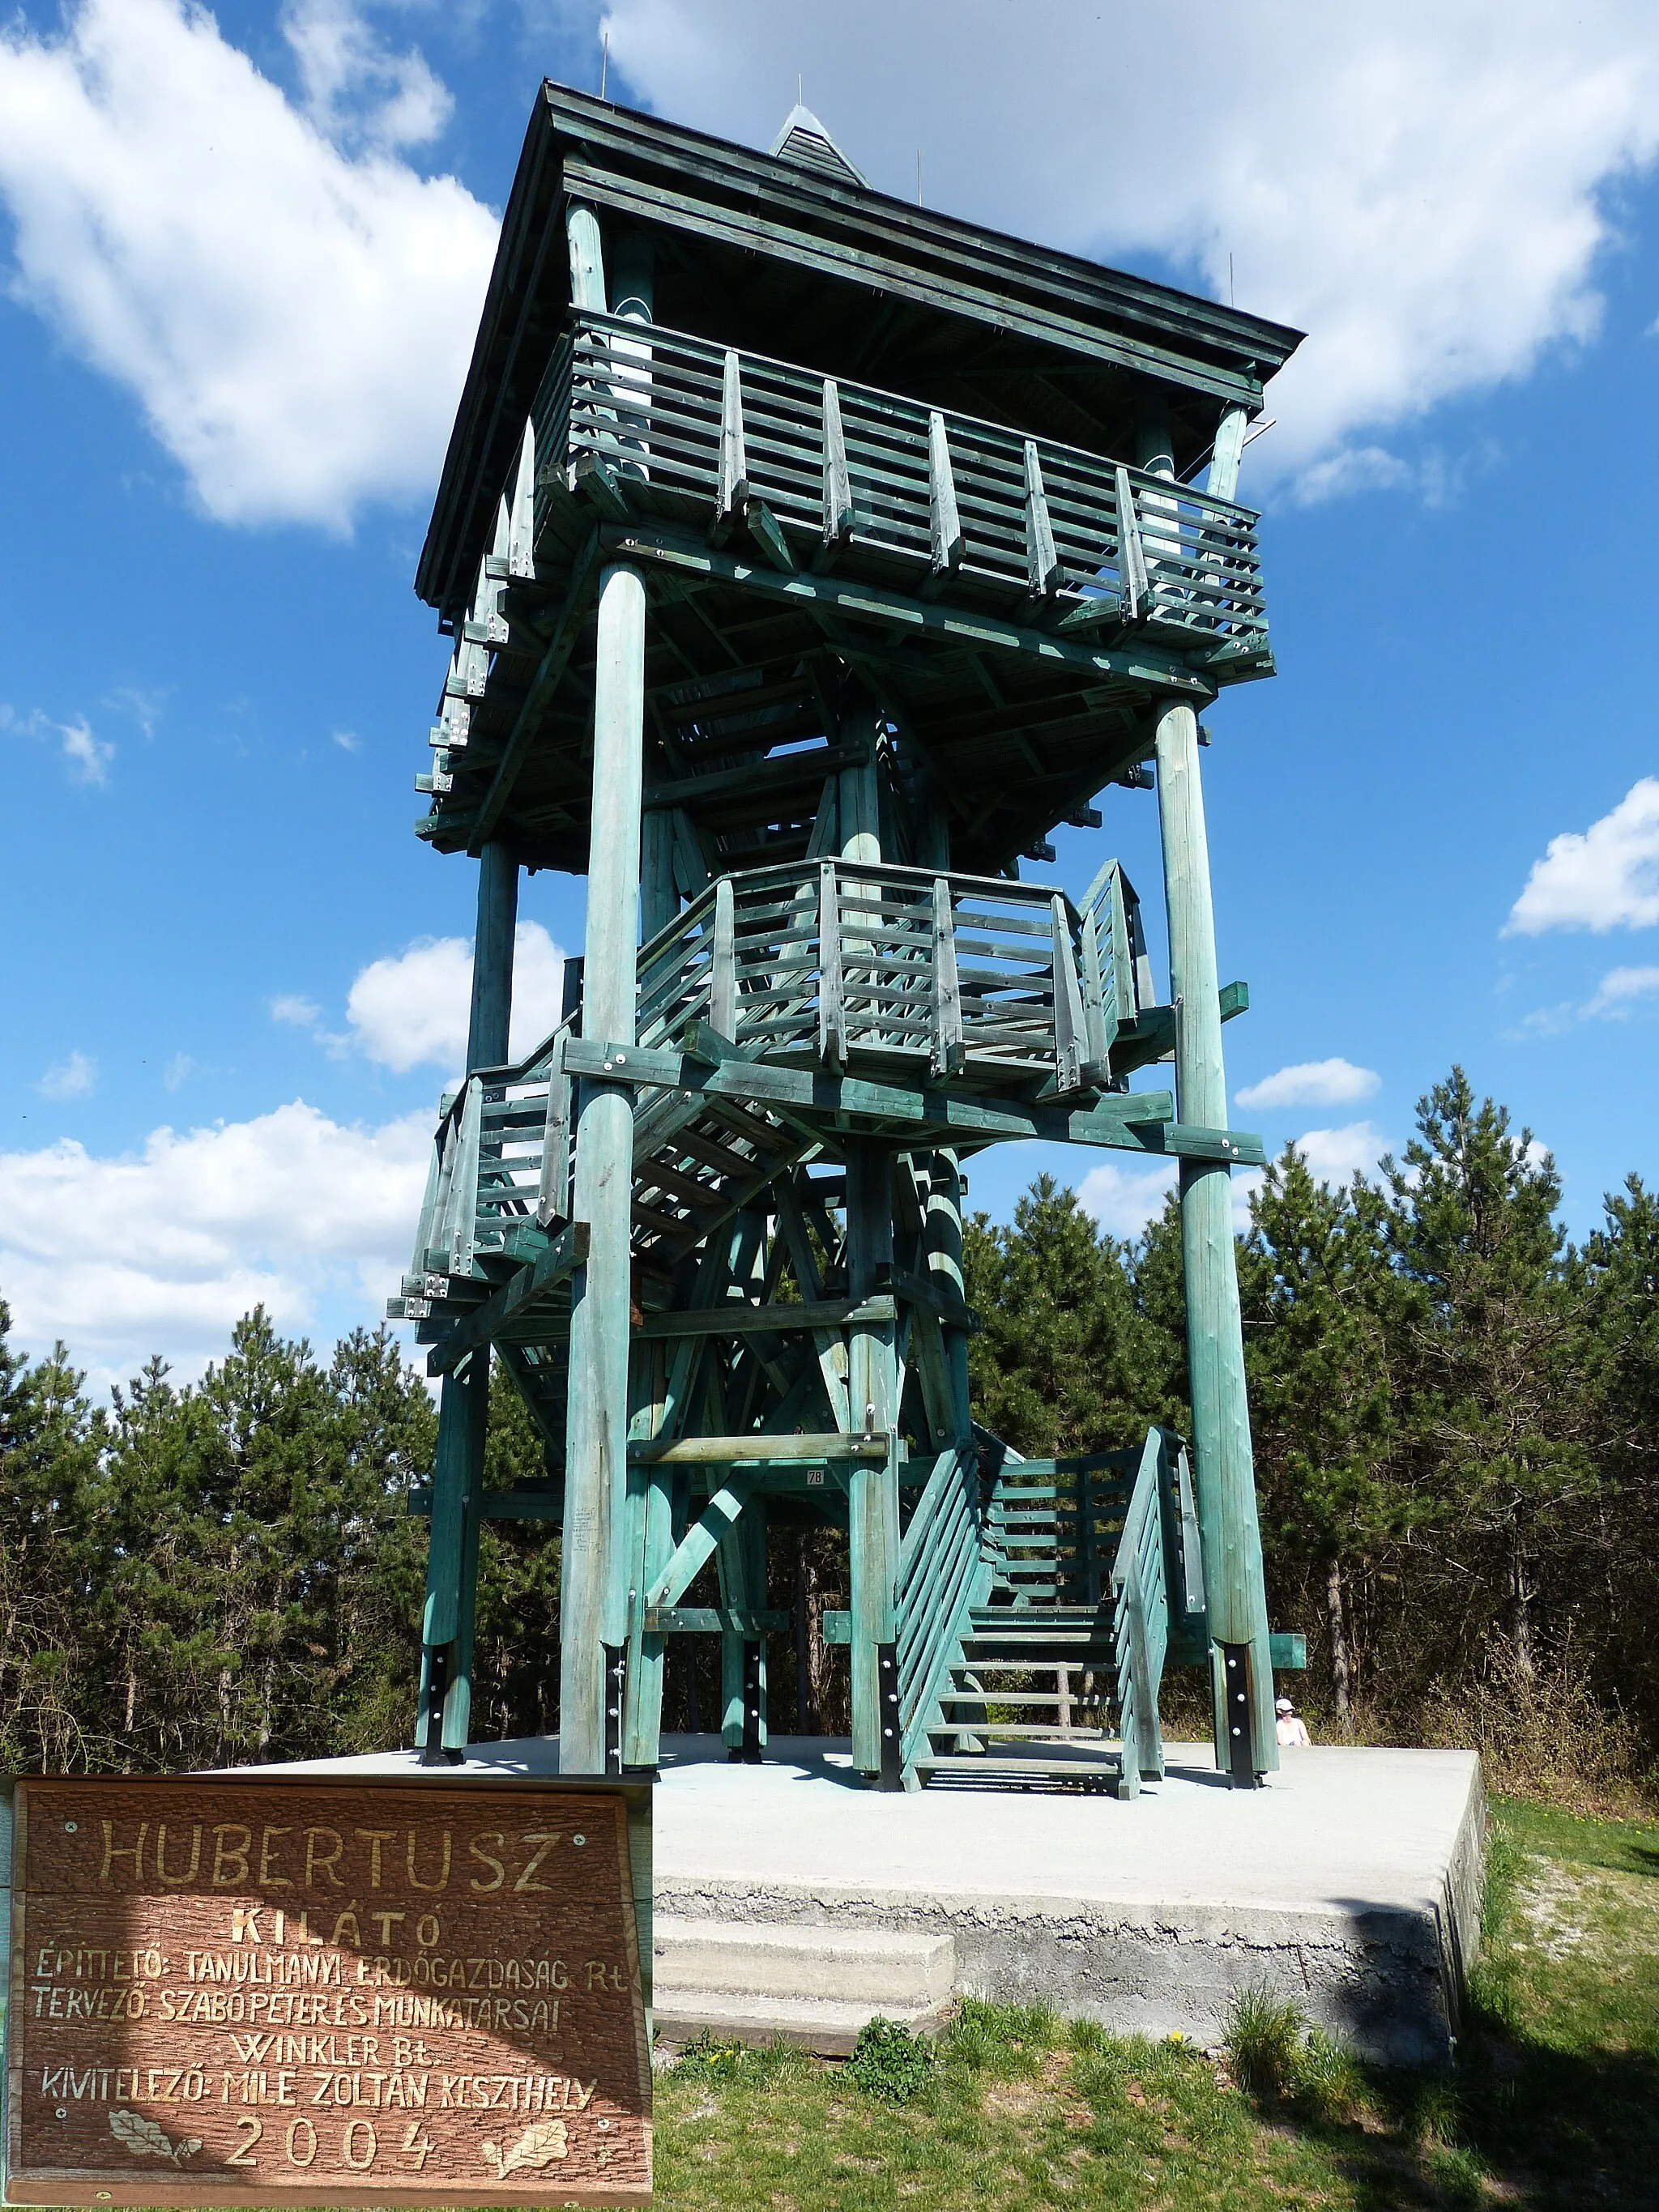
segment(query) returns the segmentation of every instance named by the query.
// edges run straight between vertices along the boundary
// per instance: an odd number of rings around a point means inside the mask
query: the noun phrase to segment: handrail
[[[1168,1638],[1169,1608],[1165,1579],[1163,1504],[1166,1484],[1167,1432],[1157,1428],[1150,1430],[1142,1450],[1112,1573],[1121,1760],[1121,1794],[1137,1796],[1142,1778],[1163,1776],[1164,1757],[1158,1703]]]
[[[984,1519],[977,1444],[947,1445],[940,1454],[910,1516],[901,1545],[896,1583],[896,1645],[900,1692],[899,1716],[902,1763],[908,1771],[929,1729],[939,1697],[974,1605],[983,1596],[992,1569],[984,1545]]]

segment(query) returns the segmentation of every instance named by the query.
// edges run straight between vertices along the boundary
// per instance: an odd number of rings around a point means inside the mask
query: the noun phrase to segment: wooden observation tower
[[[1200,774],[1200,714],[1225,685],[1272,673],[1253,514],[1232,498],[1247,427],[1296,332],[874,192],[804,108],[765,155],[547,83],[535,105],[417,581],[453,640],[419,835],[479,863],[477,942],[466,1079],[443,1103],[412,1270],[392,1315],[415,1321],[442,1382],[418,1729],[428,1758],[459,1757],[468,1737],[477,1535],[487,1511],[562,1521],[560,1753],[567,1773],[655,1764],[667,1638],[720,1638],[726,1739],[734,1756],[759,1757],[765,1728],[768,1514],[846,1530],[850,1605],[824,1627],[849,1645],[854,1765],[888,1788],[945,1777],[1139,1782],[1162,1769],[1156,1694],[1166,1662],[1211,1667],[1221,1764],[1247,1784],[1278,1762],[1228,1184],[1261,1145],[1227,1130],[1221,1024],[1247,995],[1218,981]],[[1179,1159],[1194,1438],[1153,1429],[1136,1452],[1025,1462],[972,1422],[960,1218],[963,1159],[994,1142],[1033,1136]],[[1060,822],[1099,827],[1098,793],[1157,784],[1171,973],[1160,993],[1124,872],[1107,859],[1081,896],[1021,874]],[[569,963],[564,1023],[524,1061],[507,1058],[517,882],[524,867],[587,875],[586,958]],[[550,1476],[536,1496],[483,1490],[490,1347],[540,1425]],[[1174,1089],[1129,1089],[1134,1071],[1173,1060]],[[718,1604],[687,1598],[712,1561]]]

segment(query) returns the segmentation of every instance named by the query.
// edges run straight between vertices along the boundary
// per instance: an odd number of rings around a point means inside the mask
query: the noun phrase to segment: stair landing
[[[1483,1819],[1479,1763],[1472,1753],[1320,1747],[1291,1754],[1262,1790],[1231,1791],[1206,1746],[1168,1745],[1168,1772],[1127,1806],[1102,1790],[938,1790],[883,1795],[859,1783],[845,1744],[775,1737],[760,1767],[727,1764],[718,1738],[665,1738],[656,1802],[654,1895],[663,1921],[701,1921],[727,1937],[748,1927],[951,1938],[957,1992],[1020,2002],[1043,2000],[1124,2031],[1219,2041],[1234,1995],[1262,1982],[1368,2055],[1395,2063],[1443,2063],[1455,2027],[1463,1970],[1478,1952]]]

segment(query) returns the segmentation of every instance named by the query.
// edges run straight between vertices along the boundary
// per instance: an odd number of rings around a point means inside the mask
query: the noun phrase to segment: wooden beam
[[[1023,653],[1097,675],[1115,678],[1206,704],[1218,695],[1215,684],[1179,659],[1139,645],[1108,648],[1082,644],[989,614],[918,599],[835,575],[799,572],[790,576],[668,530],[635,524],[601,526],[603,543],[619,558],[647,561],[738,584],[763,593],[810,607],[828,606],[847,617],[890,625],[935,644]]]
[[[708,1308],[647,1314],[635,1334],[651,1339],[674,1339],[699,1335],[732,1335],[811,1331],[843,1327],[854,1320],[894,1320],[896,1309],[890,1295],[862,1301],[850,1298],[757,1305],[739,1300]]]
[[[890,1439],[885,1433],[871,1435],[836,1432],[776,1434],[757,1431],[682,1437],[671,1442],[630,1444],[627,1453],[630,1464],[746,1465],[752,1463],[885,1461],[890,1450]]]
[[[464,1357],[486,1345],[544,1292],[567,1279],[587,1258],[588,1227],[585,1222],[572,1222],[549,1243],[544,1253],[460,1322],[429,1352],[427,1372],[433,1376],[451,1373]]]
[[[787,1611],[723,1607],[649,1607],[644,1615],[645,1633],[663,1635],[733,1633],[748,1641],[765,1635],[787,1633],[793,1623]]]
[[[862,763],[868,757],[863,746],[832,745],[799,751],[736,767],[659,782],[644,795],[646,811],[691,806],[702,803],[757,793],[762,796],[789,790],[808,790],[829,771]]]

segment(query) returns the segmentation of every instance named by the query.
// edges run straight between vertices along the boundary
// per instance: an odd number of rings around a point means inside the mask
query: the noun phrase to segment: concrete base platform
[[[654,1909],[682,1929],[701,1920],[726,1951],[750,1928],[762,1949],[788,1929],[951,1938],[957,1991],[1006,2001],[1044,2001],[1123,2031],[1218,2040],[1234,1995],[1262,1984],[1370,2057],[1401,2064],[1443,2063],[1455,2034],[1464,1976],[1478,1942],[1484,1823],[1479,1762],[1473,1753],[1321,1747],[1285,1753],[1284,1767],[1259,1791],[1231,1791],[1206,1746],[1170,1746],[1168,1777],[1132,1802],[1077,1793],[932,1790],[913,1795],[878,1794],[854,1777],[847,1745],[774,1737],[761,1767],[731,1765],[717,1738],[665,1739],[654,1820]],[[659,2002],[665,2016],[676,2012],[675,1971],[659,1961]],[[838,1996],[827,1981],[800,1990],[801,1999]]]

